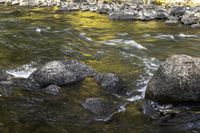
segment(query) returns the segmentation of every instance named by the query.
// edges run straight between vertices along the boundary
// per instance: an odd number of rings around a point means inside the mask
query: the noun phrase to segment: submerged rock
[[[143,105],[142,104],[143,112],[144,114],[150,118],[153,119],[153,123],[157,124],[158,125],[164,126],[168,129],[178,129],[184,131],[188,130],[189,131],[193,130],[198,132],[199,130],[200,132],[200,115],[198,112],[200,108],[200,106],[196,105],[188,105],[182,106],[184,105],[179,106],[167,105],[160,105],[157,103],[149,101],[145,101]]]
[[[148,84],[145,95],[145,98],[155,101],[163,103],[185,103],[192,102],[199,103],[200,101],[200,58],[195,58],[185,55],[175,55],[169,58],[162,64],[160,66]]]
[[[122,79],[119,77],[118,76],[118,75],[112,73],[108,73],[106,74],[99,74],[96,76],[95,77],[96,80],[98,84],[102,87],[105,92],[111,94],[124,95],[126,93],[127,89],[127,88],[124,83]]]
[[[105,121],[109,120],[111,116],[112,116],[115,111],[117,111],[117,107],[112,103],[99,98],[90,98],[86,99],[82,104],[83,108],[84,108],[90,111],[95,115],[96,119],[96,120],[100,120]]]
[[[7,97],[11,96],[13,93],[14,88],[13,87],[13,82],[11,81],[1,81],[0,84],[0,96]]]
[[[97,73],[93,69],[84,64],[74,60],[70,60],[72,61],[54,61],[46,63],[45,65],[38,69],[30,75],[29,79],[33,79],[34,80],[42,87],[46,87],[50,85],[54,85],[61,86],[70,85],[81,81],[87,76],[93,76]]]
[[[10,81],[13,81],[13,85],[16,87],[20,88],[20,89],[32,91],[33,90],[41,88],[40,87],[38,83],[36,82],[34,81],[36,80],[32,80],[24,78],[15,78]]]

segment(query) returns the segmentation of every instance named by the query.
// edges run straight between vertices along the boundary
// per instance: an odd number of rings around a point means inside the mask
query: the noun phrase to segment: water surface
[[[83,82],[79,84],[65,88],[62,91],[58,96],[48,96],[41,93],[33,93],[25,91],[20,91],[14,95],[8,98],[0,97],[0,131],[4,133],[49,133],[94,132],[119,133],[123,132],[128,133],[176,133],[199,132],[196,130],[178,129],[172,126],[162,126],[143,114],[141,110],[143,95],[148,81],[161,62],[171,55],[178,54],[185,54],[193,56],[200,57],[200,30],[191,28],[180,24],[174,25],[167,25],[160,21],[138,22],[140,21],[115,21],[109,20],[107,15],[101,15],[96,13],[86,12],[76,12],[58,13],[52,8],[37,8],[13,7],[7,7],[0,4],[0,68],[17,77],[25,78],[38,67],[49,61],[74,59],[85,63],[94,68],[100,72],[113,72],[119,74],[126,82],[129,86],[129,96],[120,98],[101,94],[101,88],[97,85],[93,79],[87,79]],[[82,108],[81,104],[85,99],[91,97],[100,97],[116,103],[121,103],[125,105],[125,110],[115,114],[111,120],[107,122],[98,121],[94,120],[92,115],[86,110]]]

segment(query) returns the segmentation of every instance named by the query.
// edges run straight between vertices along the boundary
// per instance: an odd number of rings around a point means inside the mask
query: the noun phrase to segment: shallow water
[[[184,129],[171,126],[162,126],[143,114],[141,110],[145,88],[149,79],[162,61],[174,54],[185,54],[193,56],[200,57],[200,30],[191,28],[180,24],[174,25],[167,25],[160,21],[139,22],[127,21],[110,21],[107,16],[89,12],[78,12],[56,13],[53,8],[36,8],[6,7],[2,5],[0,7],[0,68],[8,73],[18,77],[25,78],[38,67],[46,62],[54,60],[60,60],[75,59],[85,63],[94,68],[100,72],[113,72],[118,74],[126,81],[129,86],[129,90],[128,97],[118,97],[105,95],[100,92],[101,88],[97,85],[93,79],[87,79],[82,83],[65,88],[63,88],[61,93],[57,96],[47,96],[40,92],[33,93],[25,91],[19,91],[14,95],[10,97],[0,97],[0,131],[4,133],[47,133],[94,132],[119,133],[123,132],[128,133],[177,133],[198,132],[197,128],[187,130],[187,127]],[[114,113],[111,120],[106,122],[97,120],[86,110],[82,108],[81,104],[85,99],[91,97],[101,97],[115,103],[119,103],[123,108],[119,111]]]

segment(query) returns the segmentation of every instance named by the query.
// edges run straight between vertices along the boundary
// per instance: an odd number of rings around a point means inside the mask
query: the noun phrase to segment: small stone
[[[58,94],[60,89],[62,89],[58,86],[54,85],[51,85],[43,89],[44,92],[48,94],[55,95],[57,95]]]

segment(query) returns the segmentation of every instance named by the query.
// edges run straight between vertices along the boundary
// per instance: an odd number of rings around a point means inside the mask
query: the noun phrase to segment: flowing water
[[[94,68],[100,72],[113,72],[119,74],[129,86],[129,92],[127,97],[108,96],[101,93],[101,88],[97,85],[93,79],[87,79],[81,83],[64,89],[58,96],[48,96],[41,93],[32,93],[28,91],[20,91],[9,97],[0,97],[0,132],[7,133],[69,133],[74,132],[91,133],[95,132],[116,133],[177,133],[198,132],[199,130],[192,129],[188,130],[170,126],[163,126],[143,114],[141,107],[147,82],[162,61],[168,57],[175,54],[185,54],[193,56],[200,57],[200,30],[191,28],[180,24],[174,25],[167,25],[160,21],[138,22],[140,21],[113,21],[109,20],[107,15],[102,15],[90,12],[78,12],[56,13],[53,8],[33,8],[11,7],[0,5],[0,69],[16,77],[27,78],[36,68],[49,61],[74,59],[85,63]],[[82,102],[91,97],[102,97],[114,103],[122,104],[120,110],[111,114],[112,118],[107,118],[97,119],[81,106]]]

